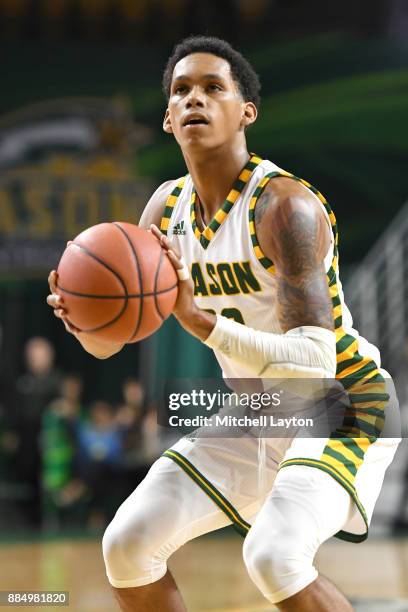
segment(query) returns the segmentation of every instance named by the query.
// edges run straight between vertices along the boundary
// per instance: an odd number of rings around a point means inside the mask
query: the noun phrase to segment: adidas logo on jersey
[[[184,220],[182,220],[182,221],[175,225],[172,231],[172,234],[175,235],[186,235],[186,231],[184,228]]]

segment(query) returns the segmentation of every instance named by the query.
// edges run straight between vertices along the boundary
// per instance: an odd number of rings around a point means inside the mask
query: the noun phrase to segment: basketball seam
[[[153,296],[154,292],[149,292],[137,294],[127,294],[127,296],[121,295],[111,295],[91,294],[87,294],[70,290],[67,289],[59,285],[58,288],[61,291],[73,296],[94,299],[127,299],[133,299],[138,298],[149,297]],[[165,289],[159,290],[155,293],[158,294],[162,294],[170,291],[177,287],[179,283],[175,283],[175,284]]]
[[[84,329],[80,328],[82,332],[87,333],[99,331],[114,324],[116,321],[120,319],[126,307],[126,302],[125,305],[121,310],[118,315],[116,315],[113,319],[106,323],[100,326],[93,328]]]
[[[115,222],[113,224],[125,237],[131,249],[135,262],[139,281],[139,285],[141,293],[143,294],[143,281],[142,274],[136,250],[134,247],[132,242],[127,233],[122,226]],[[128,340],[129,343],[135,337],[140,327],[142,319],[143,311],[143,299],[141,299],[140,302],[139,314],[138,319],[134,333],[133,333]]]
[[[76,246],[101,265],[110,271],[119,281],[124,291],[125,295],[120,297],[125,301],[121,309],[117,315],[113,319],[102,325],[95,328],[80,330],[86,333],[99,331],[114,324],[118,320],[119,320],[125,311],[128,305],[128,294],[126,285],[120,275],[108,264],[102,259],[96,255],[86,247],[74,241],[74,245]],[[62,287],[57,287],[60,289]]]
[[[157,298],[157,284],[160,270],[163,258],[164,252],[162,248],[160,248],[160,252],[159,261],[156,270],[154,282],[154,301],[156,309],[162,321],[164,321],[164,317],[161,312],[159,306]]]
[[[125,295],[120,297],[124,298],[122,299],[127,299],[128,293],[126,285],[120,275],[108,264],[102,259],[87,248],[76,242],[72,243],[82,250],[88,255],[99,263],[110,271],[119,281],[124,289]]]

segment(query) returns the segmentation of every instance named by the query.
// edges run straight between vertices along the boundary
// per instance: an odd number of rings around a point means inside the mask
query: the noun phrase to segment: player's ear
[[[244,102],[243,107],[243,111],[241,123],[242,127],[245,128],[255,122],[257,118],[257,109],[254,103],[247,101],[249,102]]]
[[[167,133],[172,134],[173,132],[170,119],[169,113],[169,109],[166,109],[166,110],[163,122],[163,130]]]

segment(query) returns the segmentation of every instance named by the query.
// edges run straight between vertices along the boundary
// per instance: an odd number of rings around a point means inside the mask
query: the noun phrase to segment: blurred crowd
[[[136,377],[123,380],[121,404],[114,406],[102,398],[85,405],[83,401],[83,381],[79,373],[63,373],[56,368],[53,345],[44,337],[33,337],[27,341],[24,352],[25,372],[12,384],[1,380],[0,409],[0,524],[57,529],[84,525],[93,528],[103,528],[110,519],[122,500],[126,498],[144,476],[152,462],[162,452],[155,409],[147,400],[144,388]]]
[[[251,25],[261,27],[271,7],[270,0],[224,0],[224,10],[220,12],[218,1],[209,0],[205,3],[198,3],[192,0],[0,0],[0,30],[7,38],[19,36],[62,38],[83,38],[87,39],[135,37],[149,41],[152,37],[161,40],[168,38],[172,40],[196,30],[206,31],[208,27],[218,21],[232,29]],[[278,0],[273,1],[275,8]]]
[[[303,31],[309,34],[319,31],[360,31],[366,34],[377,34],[391,27],[395,34],[406,35],[405,0],[378,0],[374,3],[346,0],[337,4],[335,11],[326,11],[326,4],[321,0],[315,3],[299,0],[295,3],[284,0],[224,0],[221,6],[218,0],[207,0],[203,3],[192,0],[0,0],[0,30],[3,40],[23,38],[57,40],[108,40],[115,41],[134,40],[173,44],[178,39],[192,33],[205,32],[241,40],[263,37],[268,38],[282,32],[294,36]]]

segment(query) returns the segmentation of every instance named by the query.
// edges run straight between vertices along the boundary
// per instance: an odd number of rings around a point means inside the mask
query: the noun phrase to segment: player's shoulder
[[[269,180],[265,187],[265,193],[271,194],[277,202],[285,201],[290,198],[299,198],[300,200],[304,200],[308,202],[318,200],[314,193],[301,182],[288,175],[289,176],[281,175],[283,176],[278,176],[273,179]]]
[[[263,191],[256,202],[254,214],[255,229],[262,249],[269,258],[276,262],[279,257],[281,247],[278,243],[281,238],[289,234],[300,244],[306,240],[304,229],[308,229],[320,235],[319,242],[322,246],[322,250],[326,253],[331,240],[330,224],[321,202],[313,192],[304,184],[290,175],[278,175],[267,182]]]
[[[139,221],[139,226],[144,227],[148,229],[152,223],[159,226],[162,218],[168,197],[174,190],[180,181],[180,178],[179,178],[166,181],[159,186],[152,195],[146,205]]]
[[[263,207],[265,212],[272,222],[278,216],[284,213],[286,218],[290,213],[299,212],[311,216],[317,215],[319,218],[323,213],[321,203],[315,194],[304,184],[290,176],[278,176],[268,181],[264,190]]]
[[[269,181],[256,202],[254,219],[257,236],[262,250],[276,265],[281,265],[285,258],[293,252],[293,247],[299,246],[305,252],[305,245],[310,245],[322,260],[327,252],[331,241],[331,235],[330,224],[321,202],[313,192],[304,184],[290,175],[278,175]],[[291,248],[288,248],[288,237]]]

